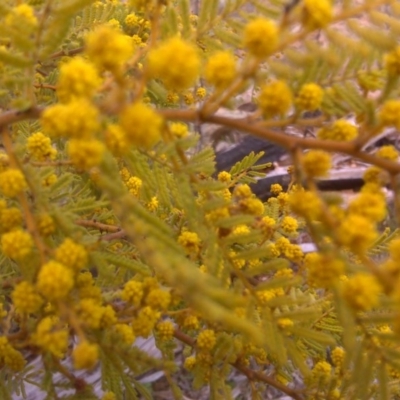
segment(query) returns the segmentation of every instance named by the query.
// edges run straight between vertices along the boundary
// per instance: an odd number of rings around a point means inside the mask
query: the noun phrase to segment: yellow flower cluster
[[[196,255],[199,253],[201,244],[200,238],[198,236],[195,232],[185,231],[181,233],[181,234],[178,238],[178,243],[184,247],[187,253],[191,254]]]
[[[38,25],[38,21],[35,15],[34,10],[30,5],[26,4],[19,4],[11,10],[11,12],[6,15],[4,22],[7,27],[15,30],[20,31],[23,26],[25,34],[31,33]]]
[[[87,139],[92,137],[95,132],[99,130],[100,126],[99,121],[99,113],[96,107],[86,99],[76,99],[66,104],[56,104],[47,108],[44,111],[41,117],[41,124],[44,132],[50,136],[56,138],[61,137],[66,138]]]
[[[138,197],[139,195],[139,193],[143,183],[141,179],[137,177],[130,177],[127,182],[126,185],[127,186],[129,191],[133,196]]]
[[[201,351],[206,352],[210,352],[214,347],[216,343],[216,336],[214,331],[210,329],[205,329],[200,332],[197,338],[196,344],[198,349]]]
[[[367,311],[379,304],[379,297],[382,292],[382,288],[376,278],[372,275],[361,273],[357,273],[346,281],[344,284],[343,295],[352,308],[358,311]]]
[[[129,149],[129,144],[126,132],[117,124],[109,124],[105,133],[105,143],[108,149],[116,156],[120,156],[125,154]]]
[[[349,122],[344,120],[336,120],[331,126],[325,127],[321,129],[317,132],[317,137],[320,139],[340,141],[350,141],[356,138],[358,134],[357,127],[353,125]]]
[[[10,168],[0,173],[0,191],[4,196],[9,197],[15,197],[22,193],[27,187],[27,183],[24,175],[21,170],[14,168]]]
[[[142,103],[133,103],[123,110],[120,116],[120,124],[123,130],[126,132],[127,138],[130,143],[140,147],[149,148],[158,142],[161,138],[161,132],[163,125],[163,119],[150,107]]]
[[[53,218],[48,214],[42,214],[37,217],[37,225],[39,232],[42,236],[49,236],[55,232],[56,228]]]
[[[319,1],[311,0],[304,0],[302,10],[302,21],[305,27],[309,29],[317,29],[322,28],[328,25],[331,21],[333,17],[333,12],[332,5],[330,0],[317,0]]]
[[[295,100],[295,103],[298,109],[302,111],[313,111],[319,108],[321,104],[323,97],[323,89],[318,85],[314,83],[309,83],[303,85],[300,89]]]
[[[274,22],[264,18],[256,18],[247,24],[244,31],[243,46],[254,56],[258,58],[265,58],[274,52],[278,44],[279,36],[278,28]]]
[[[135,280],[129,280],[124,286],[124,288],[121,294],[121,296],[122,300],[126,301],[136,306],[136,307],[140,306],[141,303],[144,296],[144,290],[143,283]]]
[[[1,231],[5,232],[9,232],[15,228],[20,227],[22,226],[23,220],[22,214],[19,208],[14,207],[10,207],[8,208],[0,209],[0,227]]]
[[[103,143],[96,139],[70,139],[67,146],[67,151],[68,155],[72,162],[78,169],[87,170],[100,164],[103,158],[103,155],[105,151],[105,147]]]
[[[76,98],[85,98],[90,99],[95,93],[100,86],[101,80],[97,70],[91,62],[79,57],[75,57],[61,65],[60,69],[60,73],[57,85],[57,96],[61,103],[67,103]]]
[[[312,178],[319,177],[323,177],[327,175],[331,167],[331,158],[330,154],[326,153],[325,151],[319,150],[311,150],[303,156],[302,161],[303,169],[307,176]]]
[[[37,277],[37,290],[47,299],[51,301],[59,300],[65,298],[69,293],[73,287],[74,283],[73,274],[69,268],[59,262],[53,261],[49,261],[41,267]]]
[[[190,356],[186,358],[184,362],[184,368],[189,371],[193,370],[196,364],[196,357],[194,356]]]
[[[375,154],[379,157],[393,161],[395,161],[398,159],[399,155],[399,153],[396,148],[392,145],[386,145],[381,147],[380,147]]]
[[[236,66],[236,62],[235,58],[233,54],[227,51],[221,51],[211,56],[206,65],[204,74],[205,78],[210,84],[214,86],[218,89],[223,89],[233,82],[235,78],[237,73]]]
[[[91,329],[97,329],[106,327],[111,326],[117,322],[116,314],[114,310],[110,305],[102,306],[97,299],[89,298],[81,299],[76,308],[77,310],[77,314],[83,326],[85,326]]]
[[[397,129],[400,129],[400,100],[387,100],[382,106],[379,112],[379,120],[382,126],[393,126]]]
[[[66,328],[60,328],[58,319],[54,317],[45,317],[37,324],[35,333],[32,336],[32,340],[35,345],[50,353],[54,356],[58,358],[62,358],[65,354],[67,350],[69,334]]]
[[[174,324],[170,321],[161,321],[163,322],[159,322],[156,326],[156,331],[158,336],[160,340],[165,341],[171,340],[173,338],[174,330]]]
[[[43,300],[41,296],[37,292],[34,286],[30,283],[26,281],[22,281],[16,285],[11,295],[13,303],[16,308],[17,312],[21,313],[26,314],[36,313],[40,308],[43,304]]]
[[[159,202],[156,196],[153,196],[150,200],[146,205],[146,207],[149,211],[153,212],[157,210],[159,206]]]
[[[358,214],[349,214],[340,225],[338,229],[338,235],[340,243],[345,246],[349,247],[350,250],[357,254],[362,254],[369,248],[377,237],[377,233],[374,224],[368,219]]]
[[[316,287],[328,288],[332,286],[340,277],[345,271],[345,265],[343,261],[330,255],[326,255],[317,253],[310,253],[305,256],[304,261],[304,265],[307,271],[307,277],[308,281],[311,286]]]
[[[0,361],[5,364],[14,371],[20,371],[25,367],[26,362],[24,358],[21,353],[12,347],[8,340],[5,336],[0,336]]]
[[[173,37],[160,44],[160,46],[150,51],[147,58],[147,71],[151,77],[162,79],[167,88],[173,90],[180,90],[188,88],[193,85],[198,77],[200,68],[200,60],[197,49],[191,44],[177,37]]]
[[[148,337],[151,333],[161,316],[160,312],[155,310],[148,306],[144,306],[146,307],[141,308],[138,313],[136,319],[132,323],[132,327],[133,331],[136,336]]]
[[[329,382],[330,378],[331,378],[332,368],[330,364],[328,362],[324,361],[318,361],[313,368],[312,373],[312,377],[315,381],[320,382],[325,382],[325,383]]]
[[[74,349],[72,353],[73,363],[75,369],[89,369],[89,370],[94,368],[98,360],[99,356],[99,350],[97,345],[89,342],[85,340],[79,343]]]
[[[294,218],[290,216],[286,216],[281,220],[280,224],[280,228],[284,233],[289,234],[293,234],[297,232],[298,226],[298,221]],[[270,218],[268,217],[264,217],[263,219],[266,218]],[[276,222],[275,221],[271,218],[274,222]]]
[[[124,343],[128,345],[132,345],[136,339],[132,329],[129,325],[123,324],[118,324],[114,325],[114,328],[117,333],[122,339]]]
[[[332,363],[333,361],[334,366],[340,370],[343,366],[345,359],[345,354],[346,356],[345,350],[341,347],[337,347],[333,349],[331,353]]]
[[[280,194],[283,190],[282,186],[279,184],[272,184],[270,188],[270,192],[274,195],[275,195],[275,196]]]
[[[278,115],[281,116],[286,114],[290,108],[292,104],[292,93],[286,82],[278,80],[263,86],[258,97],[258,104],[263,115],[266,118]]]
[[[69,238],[66,238],[56,249],[54,255],[55,260],[74,271],[74,272],[78,272],[83,269],[84,269],[88,261],[88,254],[84,246],[75,242]]]
[[[16,229],[4,234],[1,237],[1,242],[2,252],[8,257],[17,260],[21,260],[28,256],[31,252],[33,248],[33,242],[32,238],[30,234],[21,229]]]
[[[385,197],[383,193],[379,192],[367,192],[363,191],[355,198],[351,201],[348,208],[349,212],[353,214],[357,214],[363,216],[371,221],[376,222],[380,222],[385,218],[387,210]]]
[[[134,48],[131,38],[108,26],[100,26],[99,28],[89,33],[86,37],[86,52],[92,62],[99,68],[108,70],[115,72],[119,70],[124,63],[128,61],[133,54]]]
[[[189,132],[188,127],[186,124],[178,122],[174,122],[169,125],[169,129],[172,134],[177,138],[183,138],[187,136],[188,136]]]
[[[153,289],[149,291],[147,295],[145,300],[145,304],[156,310],[166,311],[171,303],[171,295],[169,291],[164,290],[160,288],[153,288]]]
[[[292,211],[300,216],[301,216],[310,220],[316,220],[320,218],[322,211],[322,201],[314,192],[308,191],[295,191],[290,193],[289,198],[289,206]]]
[[[55,159],[57,154],[57,150],[52,147],[50,138],[41,133],[42,132],[37,132],[29,136],[27,140],[27,148],[28,152],[33,159],[39,161],[44,161],[48,159],[53,160]]]

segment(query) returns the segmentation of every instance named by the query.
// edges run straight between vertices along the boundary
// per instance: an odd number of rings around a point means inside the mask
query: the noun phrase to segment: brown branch
[[[242,373],[251,381],[260,381],[265,383],[275,388],[297,400],[301,400],[304,398],[298,392],[281,384],[269,376],[259,371],[256,371],[241,365],[239,359],[230,365],[232,366]],[[180,341],[191,347],[196,347],[196,342],[191,336],[187,335],[178,329],[175,329],[174,333],[174,337]]]
[[[10,110],[0,114],[0,129],[2,129],[6,126],[10,124],[29,119],[38,119],[45,108],[38,107],[34,106],[26,110]]]
[[[124,229],[121,230],[117,232],[101,236],[100,240],[101,239],[103,241],[111,241],[120,239],[124,239],[128,238],[128,236]]]
[[[82,53],[84,51],[84,47],[80,47],[75,49],[69,50],[62,50],[53,54],[48,57],[51,59],[52,59],[65,56],[70,56]]]
[[[76,220],[75,223],[80,226],[84,227],[93,228],[100,230],[100,231],[113,232],[113,233],[122,231],[120,230],[122,229],[118,226],[105,224],[92,220],[86,220],[80,219],[82,220]]]

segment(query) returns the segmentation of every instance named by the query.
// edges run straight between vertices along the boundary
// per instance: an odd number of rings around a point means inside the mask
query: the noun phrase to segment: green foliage
[[[66,398],[151,399],[153,395],[137,376],[155,369],[163,372],[176,399],[187,395],[174,376],[189,373],[194,389],[209,385],[211,399],[235,398],[235,382],[229,381],[233,370],[248,377],[253,399],[270,397],[270,387],[295,399],[390,399],[398,397],[400,240],[397,229],[385,229],[386,201],[382,185],[391,186],[398,207],[398,154],[395,148],[383,147],[373,156],[363,151],[369,140],[390,126],[399,129],[400,9],[394,1],[371,0],[356,6],[349,2],[294,2],[289,6],[286,1],[202,0],[196,16],[190,1],[45,0],[0,3],[0,127],[4,148],[0,154],[0,388],[1,399],[25,394],[27,384],[38,386],[50,398],[59,398],[63,388],[76,392]],[[265,153],[250,153],[229,170],[215,174],[215,152],[200,133],[203,124],[213,124],[273,141],[290,151],[294,165],[289,169],[291,184],[286,192],[278,185],[271,186],[271,197],[263,203],[248,186],[266,175],[270,164],[256,165]],[[328,171],[330,158],[318,151],[342,153],[371,165],[365,175],[365,186],[348,204],[320,194],[314,181]],[[219,116],[218,109],[238,107],[241,97],[254,99],[258,109],[243,119]],[[77,370],[88,370],[100,369],[102,394],[76,378]],[[288,126],[313,127],[319,130],[315,138],[292,136],[284,131]],[[137,337],[153,338],[162,358],[138,347]],[[305,239],[316,244],[316,253],[304,255],[300,243]],[[174,357],[178,344],[184,346],[184,366]],[[27,362],[33,356],[42,358],[41,372]],[[351,113],[358,125],[354,129],[342,119]],[[310,119],[303,118],[305,110],[321,114]],[[295,375],[303,381],[297,388]]]

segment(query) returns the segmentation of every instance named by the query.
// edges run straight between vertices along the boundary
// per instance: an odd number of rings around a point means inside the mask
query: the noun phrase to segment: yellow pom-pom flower
[[[4,196],[9,197],[15,197],[22,193],[27,187],[27,183],[24,175],[21,170],[15,168],[11,168],[0,173],[0,191]]]
[[[27,148],[28,152],[33,159],[39,161],[44,161],[48,159],[54,160],[58,151],[52,147],[50,138],[46,136],[41,132],[37,132],[29,136],[27,140]]]
[[[332,286],[340,277],[344,273],[345,269],[345,265],[343,261],[334,257],[327,255],[316,253],[310,253],[305,256],[304,260],[304,264],[306,268],[307,272],[307,278],[310,285],[314,287],[321,288],[328,288]]]
[[[99,119],[99,113],[96,107],[87,100],[85,99],[77,99],[66,104],[56,104],[47,108],[42,114],[40,121],[42,125],[43,131],[51,137],[61,137],[82,139],[85,138],[91,138],[95,132],[99,130],[100,126]]]
[[[88,261],[88,254],[84,246],[75,242],[69,238],[66,238],[56,249],[54,254],[55,260],[74,271],[77,272],[85,268]]]
[[[126,132],[117,124],[110,124],[107,128],[105,135],[105,143],[107,147],[115,156],[119,156],[123,155],[129,151],[129,143]]]
[[[349,205],[349,209],[350,213],[354,214],[358,214],[365,217],[370,220],[374,222],[380,222],[385,218],[387,210],[386,202],[385,197],[383,193],[375,192],[362,192],[355,198],[351,201]]]
[[[328,153],[321,150],[311,150],[305,154],[302,159],[303,169],[307,176],[314,178],[315,177],[323,177],[327,175],[331,167],[331,157]]]
[[[198,77],[200,66],[200,59],[196,47],[180,38],[173,37],[160,44],[160,46],[150,51],[147,58],[147,71],[151,77],[158,78],[162,80],[167,88],[173,90],[179,90],[186,89],[193,85]]]
[[[302,17],[302,21],[305,27],[309,29],[317,29],[322,28],[328,25],[331,21],[333,17],[333,9],[330,0],[303,0]]]
[[[51,301],[59,300],[65,298],[69,293],[73,287],[74,283],[72,270],[60,263],[55,261],[50,261],[42,266],[38,274],[36,286],[38,291],[47,299]]]
[[[145,300],[146,305],[150,306],[152,309],[157,310],[166,311],[168,308],[171,302],[171,295],[169,291],[164,290],[160,288],[155,288],[148,293]]]
[[[306,191],[297,191],[290,193],[288,202],[291,210],[298,215],[311,220],[315,220],[319,219],[322,213],[322,201],[314,192]]]
[[[102,26],[97,29],[89,33],[86,37],[86,53],[88,54],[89,58],[97,67],[115,72],[133,55],[134,50],[134,46],[131,38],[108,26]]]
[[[26,314],[35,313],[38,311],[43,304],[43,300],[41,296],[37,292],[34,286],[30,283],[26,281],[22,281],[16,285],[11,295],[13,303],[16,308],[17,312]]]
[[[205,329],[199,333],[196,343],[199,350],[208,352],[212,350],[214,347],[216,343],[216,336],[214,331],[209,329]]]
[[[367,311],[379,304],[379,297],[382,292],[382,287],[374,276],[362,273],[358,273],[348,279],[348,281],[344,283],[343,293],[344,297],[353,309],[357,311]]]
[[[83,341],[77,345],[74,349],[72,353],[73,363],[75,369],[93,369],[97,363],[99,357],[99,353],[98,346],[94,344],[87,341]]]
[[[174,122],[169,125],[169,129],[172,134],[177,138],[184,138],[184,137],[188,136],[189,132],[188,127],[186,124],[178,122]]]
[[[296,233],[298,228],[298,221],[294,218],[290,216],[285,216],[282,220],[280,224],[280,227],[285,233],[290,234]],[[267,218],[269,217],[264,217]]]
[[[283,81],[275,81],[271,83],[263,86],[258,97],[258,103],[259,107],[265,118],[266,118],[278,115],[281,116],[286,114],[290,108],[292,104],[292,93],[290,89],[287,84]]]
[[[30,234],[21,229],[16,229],[4,234],[1,237],[1,242],[2,252],[8,257],[17,260],[21,260],[28,256],[31,252],[33,248],[33,242],[32,238]]]
[[[270,192],[274,195],[279,195],[283,190],[282,186],[279,184],[272,184],[270,188]]]
[[[102,161],[105,150],[104,144],[100,141],[96,139],[71,139],[68,143],[67,147],[67,151],[68,155],[75,167],[79,168],[77,169],[87,170],[94,167],[99,165]]]
[[[156,326],[156,330],[157,334],[160,339],[160,340],[165,341],[171,340],[173,338],[174,330],[174,324],[170,321],[161,321],[163,322],[159,322]]]
[[[66,103],[77,97],[91,98],[99,87],[101,82],[98,72],[94,65],[88,61],[80,57],[76,57],[67,62],[63,63],[60,68],[60,74],[57,86],[57,96],[60,101]]]
[[[218,89],[222,89],[228,86],[234,80],[237,73],[236,66],[236,62],[235,58],[231,52],[225,51],[221,51],[211,56],[207,63],[205,67],[205,71],[204,76],[207,81]]]
[[[330,381],[331,377],[332,369],[331,365],[328,362],[324,361],[320,361],[315,364],[315,365],[312,371],[312,376],[314,380],[318,382],[322,382],[326,383]]]
[[[349,214],[338,228],[338,237],[342,245],[347,246],[355,253],[364,253],[372,244],[377,237],[377,232],[373,223],[368,219],[358,214]]]
[[[382,106],[378,116],[380,123],[384,126],[393,126],[399,130],[400,128],[400,100],[387,100]]]
[[[140,190],[143,184],[142,180],[140,178],[136,177],[130,177],[126,183],[126,187],[127,186],[129,191],[133,196],[138,197]]]
[[[128,345],[132,345],[136,339],[131,327],[129,325],[123,324],[117,324],[113,327],[117,333],[122,339],[124,343]]]
[[[317,137],[320,139],[340,141],[349,141],[354,139],[358,136],[358,131],[357,127],[353,125],[349,122],[344,120],[336,120],[331,126],[325,127],[321,129],[317,132]]]
[[[395,161],[398,159],[399,155],[399,153],[396,148],[392,145],[386,145],[381,147],[380,147],[375,154],[379,157],[393,161]]]
[[[14,207],[10,207],[0,211],[0,225],[1,223],[0,229],[5,232],[11,231],[13,229],[19,227],[21,227],[23,222],[23,217],[21,212],[19,208]]]
[[[260,58],[265,58],[274,52],[278,44],[279,34],[278,28],[274,22],[264,18],[256,18],[248,23],[245,28],[244,33],[243,45],[253,56]]]
[[[32,342],[37,346],[50,353],[57,358],[62,358],[65,354],[67,350],[69,334],[67,329],[60,329],[58,319],[53,317],[45,317],[38,323],[35,331],[32,337]]]
[[[137,317],[132,323],[132,327],[133,331],[136,336],[148,337],[152,332],[153,329],[160,318],[161,314],[159,311],[154,311],[151,307],[148,306],[141,308],[137,315]]]
[[[149,148],[156,144],[161,138],[161,132],[163,124],[163,119],[150,107],[142,103],[134,103],[123,110],[120,116],[120,124],[126,133],[129,141],[133,144],[139,147]]]
[[[122,292],[121,295],[122,300],[129,302],[134,305],[138,307],[140,305],[144,295],[144,290],[143,283],[135,280],[131,280],[126,283]]]
[[[178,238],[178,243],[183,246],[188,253],[196,255],[199,253],[200,249],[201,242],[199,237],[198,236],[195,232],[185,231],[181,233],[181,234]]]
[[[319,108],[321,104],[323,97],[323,89],[318,85],[314,83],[303,84],[295,100],[295,103],[299,110],[306,111],[313,111]]]

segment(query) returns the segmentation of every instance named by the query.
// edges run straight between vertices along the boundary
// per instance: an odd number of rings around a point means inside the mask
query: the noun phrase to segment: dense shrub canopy
[[[155,368],[165,373],[176,399],[184,396],[174,377],[184,372],[195,389],[209,385],[211,398],[232,399],[232,371],[245,375],[249,384],[242,396],[264,399],[270,391],[296,399],[393,399],[398,397],[400,328],[399,307],[400,240],[397,235],[399,154],[394,145],[384,145],[372,154],[365,149],[376,139],[400,128],[399,76],[400,72],[400,6],[395,0],[313,0],[287,1],[203,0],[192,4],[187,0],[3,0],[0,5],[0,131],[3,147],[0,156],[0,269],[1,275],[0,398],[10,399],[34,381],[52,400],[71,388],[69,399],[120,399],[151,398],[151,392],[134,377]],[[258,162],[264,154],[251,153],[228,170],[215,172],[215,152],[202,133],[211,124],[265,139],[287,150],[291,157],[288,188],[274,183],[266,202],[254,195],[251,184],[265,176],[269,166]],[[317,181],[329,175],[338,152],[366,164],[363,188],[349,200],[319,192]],[[155,359],[135,345],[138,337],[153,337],[163,357]],[[77,375],[78,370],[90,371],[101,368],[101,390],[95,390]],[[235,110],[243,101],[255,103],[255,109],[242,119],[219,111]],[[314,129],[315,136],[290,135],[287,127]],[[393,193],[395,213],[388,218],[387,192]],[[304,254],[300,243],[305,240],[315,245],[315,252]],[[31,370],[28,363],[34,357],[39,358],[43,368]],[[175,348],[183,348],[183,360],[175,359]],[[62,375],[61,385],[53,376]]]

